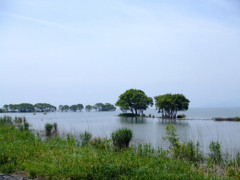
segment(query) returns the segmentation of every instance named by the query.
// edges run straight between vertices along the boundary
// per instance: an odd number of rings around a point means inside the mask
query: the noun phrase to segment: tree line
[[[98,112],[103,111],[115,111],[116,109],[117,108],[113,105],[109,103],[104,103],[106,104],[101,103],[97,103],[94,105],[86,105],[84,108],[84,105],[82,104],[70,105],[72,106],[64,105],[59,105],[58,110],[61,112],[68,112],[70,111],[75,112],[79,111],[80,113],[85,107],[85,110],[88,112],[92,111],[90,110],[100,111]]]
[[[123,114],[127,116],[129,115],[134,116],[143,115],[144,110],[150,107],[148,106],[153,106],[153,98],[147,96],[142,90],[134,89],[130,89],[120,95],[118,100],[115,105],[119,107]],[[156,109],[161,113],[163,118],[176,119],[178,111],[184,111],[188,110],[189,105],[190,101],[182,94],[171,94],[167,93],[169,94],[159,95],[154,97]],[[34,105],[27,103],[22,103],[20,104],[14,104],[4,105],[3,110],[0,109],[0,112],[46,112],[54,112],[58,109],[56,107],[50,104],[44,103],[38,103]],[[115,111],[116,107],[109,103],[97,103],[94,105],[86,105],[84,109],[88,112],[92,110],[99,111]],[[79,111],[80,113],[84,108],[83,104],[76,104],[71,106],[67,105],[59,105],[58,111],[63,112],[68,112],[70,111],[75,112]]]
[[[93,110],[101,112],[102,111],[115,111],[116,109],[117,108],[113,105],[109,103],[104,103],[106,104],[100,103],[96,103],[96,104],[92,106],[93,105],[86,105],[85,109],[89,112],[89,111]]]
[[[4,105],[2,111],[7,112],[54,112],[58,109],[56,107],[50,104],[46,103],[38,103],[34,105],[29,103],[22,103],[20,104],[9,104]]]
[[[50,104],[46,103],[38,103],[34,105],[29,103],[23,103],[19,104],[8,104],[4,105],[2,109],[0,109],[0,113],[7,112],[49,112],[54,112],[58,110],[60,112],[80,112],[85,108],[86,111],[88,112],[92,110],[99,111],[115,111],[116,109],[117,108],[113,105],[109,103],[104,103],[106,104],[101,103],[97,103],[94,105],[93,106],[89,105],[84,106],[83,104],[67,105],[59,105],[58,109],[54,106]]]

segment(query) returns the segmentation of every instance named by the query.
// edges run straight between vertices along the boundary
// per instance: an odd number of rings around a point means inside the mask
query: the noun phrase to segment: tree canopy
[[[106,104],[101,103],[97,103],[93,106],[91,107],[97,111],[115,111],[116,109],[117,108],[113,105],[109,103],[104,103]]]
[[[63,105],[62,108],[63,113],[64,112],[68,112],[70,110],[70,106],[66,105]]]
[[[50,104],[46,103],[38,103],[34,105],[35,111],[38,112],[55,112],[57,108],[54,106]]]
[[[120,107],[120,109],[124,112],[122,113],[127,113],[128,110],[130,110],[132,114],[138,115],[138,113],[141,114],[143,114],[143,111],[147,109],[148,107],[153,105],[153,100],[152,98],[147,96],[142,90],[133,89],[129,89],[124,93],[119,96],[119,100],[117,101],[115,105]]]
[[[52,112],[56,111],[56,107],[50,104],[44,103],[38,103],[34,105],[33,105],[29,103],[22,103],[20,104],[14,104],[4,105],[3,107],[4,111],[9,112]]]
[[[159,113],[162,113],[162,116],[167,118],[174,119],[176,118],[178,110],[179,111],[184,111],[188,110],[188,107],[190,102],[184,95],[180,94],[167,94],[163,95],[160,95],[155,97],[155,101],[156,101],[155,105]]]
[[[92,106],[90,105],[86,105],[85,109],[88,113],[89,112],[92,110]]]

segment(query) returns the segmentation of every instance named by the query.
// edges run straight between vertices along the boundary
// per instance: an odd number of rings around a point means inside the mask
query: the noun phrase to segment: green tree
[[[95,109],[96,107],[96,111],[102,111],[102,109],[104,105],[103,103],[96,103],[94,106]]]
[[[105,105],[104,103],[101,109],[101,111],[115,111],[116,109],[117,108],[113,105],[109,103],[105,103]]]
[[[91,105],[87,105],[85,108],[87,112],[90,112],[92,110],[92,106]]]
[[[160,95],[155,97],[155,101],[156,101],[155,105],[159,113],[162,113],[162,116],[167,118],[174,119],[176,118],[178,110],[179,111],[184,111],[188,110],[189,104],[190,102],[184,95],[180,94],[167,94],[163,95]]]
[[[38,103],[34,105],[35,111],[38,112],[54,112],[58,109],[56,107],[50,104],[46,103]]]
[[[76,112],[78,109],[77,105],[71,105],[70,108],[71,111]]]
[[[18,104],[17,107],[18,112],[34,112],[34,106],[32,104],[26,103],[20,103],[22,104]]]
[[[146,94],[141,90],[133,89],[129,89],[124,93],[119,96],[119,100],[117,101],[115,105],[120,107],[120,109],[124,112],[122,113],[127,113],[128,110],[130,110],[132,114],[133,114],[137,115],[138,113],[143,114],[143,111],[147,109],[148,107],[153,105],[153,101],[151,97],[146,96]]]
[[[81,112],[84,108],[83,104],[77,104],[77,109]]]
[[[106,104],[101,103],[97,103],[93,106],[91,107],[97,111],[115,111],[116,109],[117,108],[113,105],[109,103],[104,103]]]
[[[62,111],[67,112],[71,109],[70,108],[68,105],[64,105],[62,108]]]

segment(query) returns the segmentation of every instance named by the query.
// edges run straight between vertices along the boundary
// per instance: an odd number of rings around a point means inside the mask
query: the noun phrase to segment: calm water
[[[165,134],[165,127],[170,123],[174,123],[181,141],[187,141],[191,140],[195,142],[199,142],[202,146],[202,148],[206,153],[208,150],[208,146],[211,141],[220,141],[224,152],[235,153],[240,150],[240,122],[217,122],[210,119],[214,117],[231,117],[240,116],[240,108],[216,109],[202,109],[198,108],[194,109],[193,108],[184,113],[191,120],[171,121],[164,121],[159,118],[121,118],[116,115],[120,113],[120,111],[110,112],[78,112],[74,113],[70,112],[66,113],[59,112],[53,113],[48,113],[47,115],[43,115],[43,113],[37,113],[34,115],[31,113],[26,113],[2,114],[6,115],[26,117],[28,122],[32,125],[31,128],[38,130],[44,130],[44,125],[47,123],[52,123],[57,122],[60,132],[71,132],[73,133],[82,132],[86,130],[90,132],[95,136],[106,137],[110,137],[111,133],[115,130],[122,127],[127,127],[133,130],[134,137],[132,143],[136,144],[141,143],[150,143],[155,147],[159,146],[166,147],[167,143],[162,138]],[[160,115],[154,110],[149,110],[145,112],[146,115],[153,114],[156,116]]]

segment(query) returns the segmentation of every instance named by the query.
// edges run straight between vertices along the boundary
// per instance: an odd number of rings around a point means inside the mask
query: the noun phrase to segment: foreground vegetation
[[[92,138],[91,134],[85,132],[81,134],[79,139],[75,139],[69,134],[65,140],[58,137],[48,138],[44,141],[35,135],[27,129],[21,129],[12,122],[11,118],[0,118],[0,172],[10,174],[15,173],[33,178],[54,179],[148,179],[200,179],[223,178],[240,178],[240,155],[236,156],[236,158],[229,160],[223,158],[220,145],[216,142],[211,143],[210,147],[211,153],[205,158],[198,147],[192,143],[180,144],[173,125],[167,126],[165,139],[170,142],[170,147],[168,150],[154,149],[149,145],[143,145],[127,147],[132,136],[131,130],[123,129],[113,132],[112,137],[114,141],[110,139]],[[126,140],[125,144],[121,143]]]

